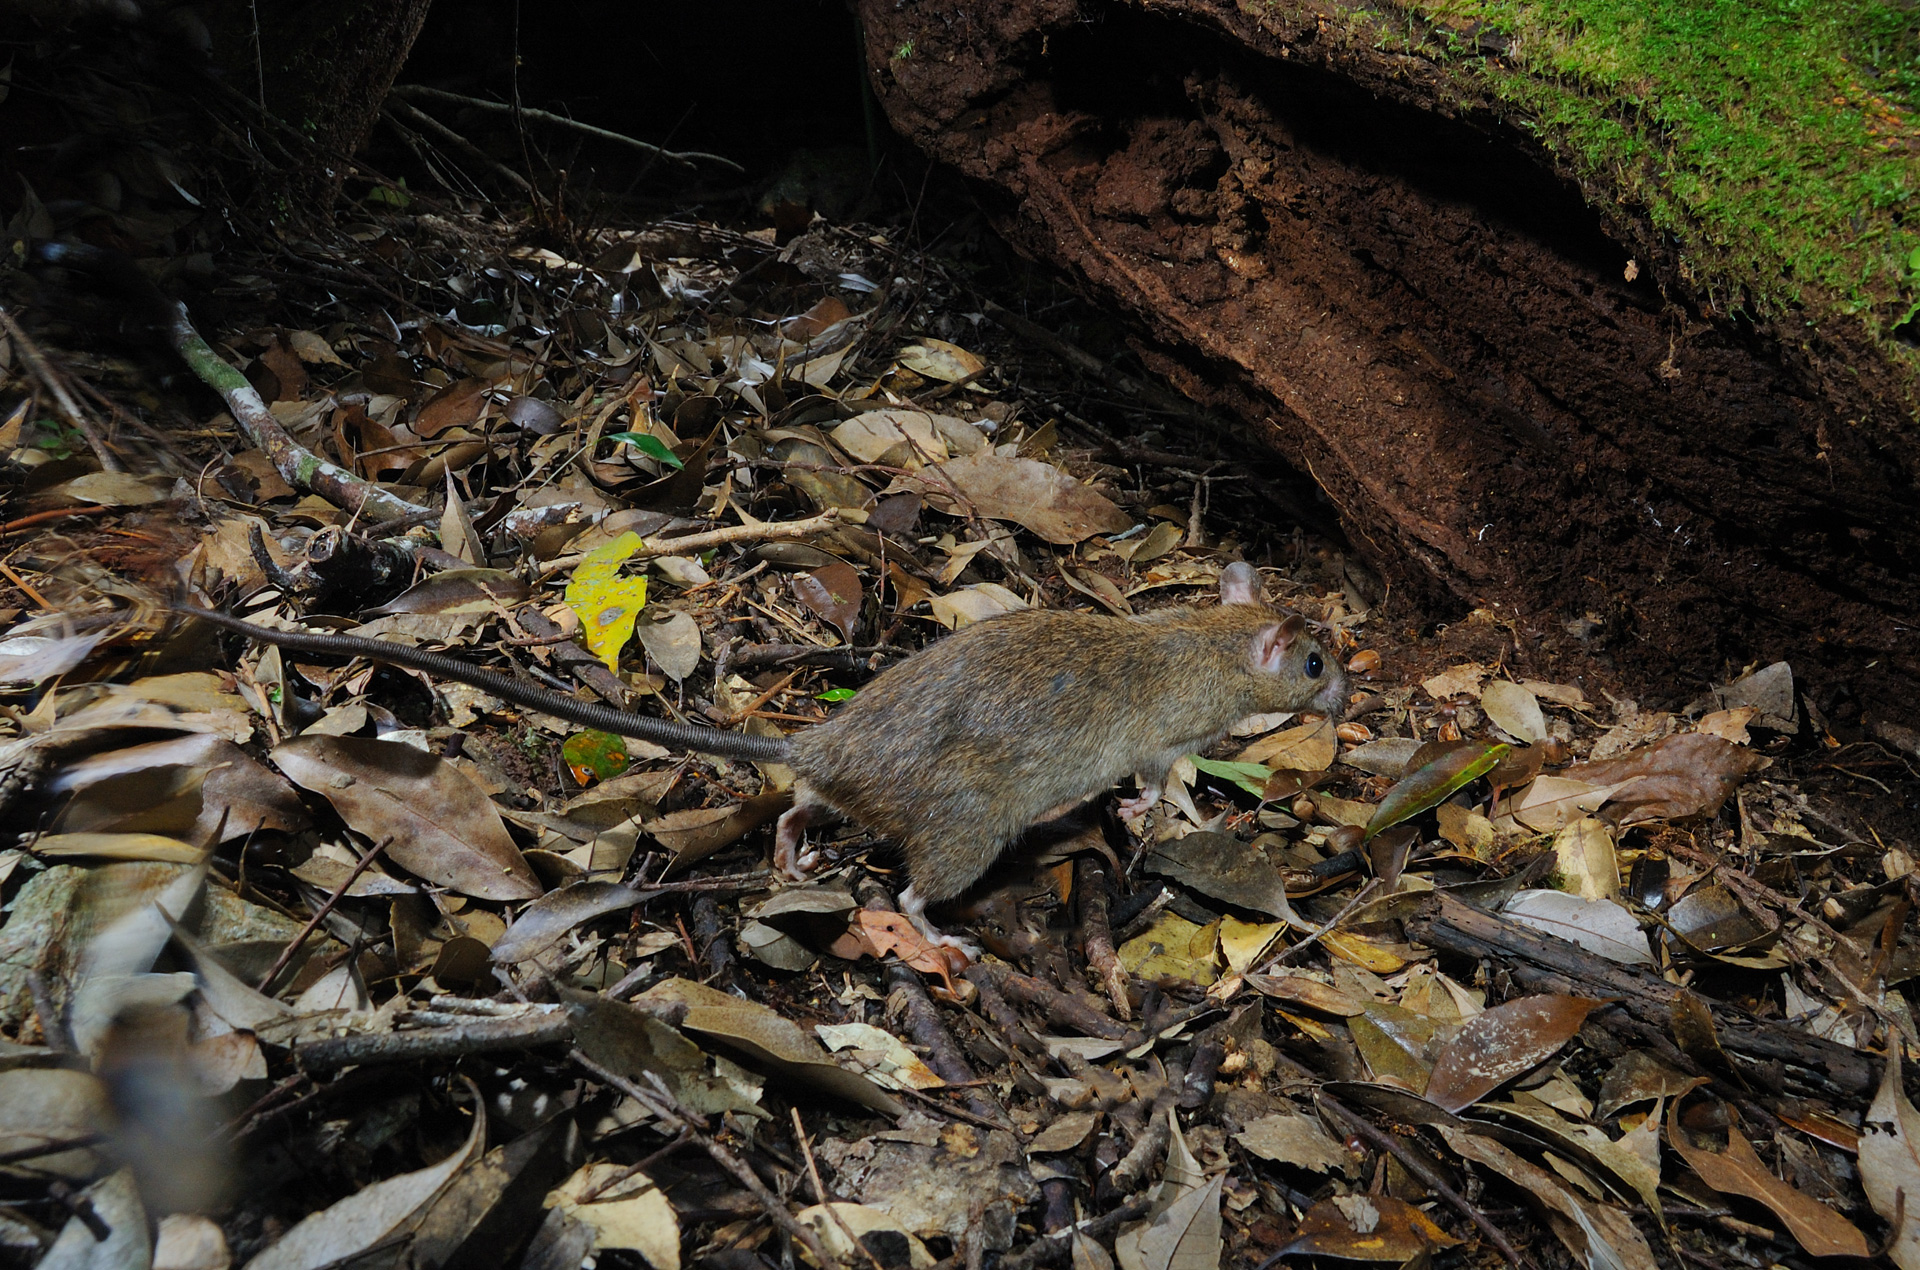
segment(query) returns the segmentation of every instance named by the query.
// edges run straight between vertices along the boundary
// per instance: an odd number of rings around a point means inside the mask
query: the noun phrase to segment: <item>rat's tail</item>
[[[746,761],[788,762],[788,743],[785,738],[753,736],[658,719],[584,701],[448,656],[387,640],[269,628],[214,610],[179,604],[174,611],[244,635],[257,641],[305,653],[365,657],[371,660],[412,669],[476,687],[513,704],[587,727],[680,749]]]

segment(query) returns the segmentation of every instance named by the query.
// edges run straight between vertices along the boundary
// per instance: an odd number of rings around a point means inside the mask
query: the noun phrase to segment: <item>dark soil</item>
[[[1306,20],[1277,35],[1205,4],[1161,5],[1153,12],[1089,3],[975,5],[963,19],[925,3],[859,5],[882,106],[911,140],[976,180],[999,229],[1024,251],[1068,269],[1097,301],[1120,306],[1143,332],[1134,347],[1148,365],[1311,475],[1334,501],[1352,543],[1397,590],[1442,617],[1476,606],[1541,615],[1537,637],[1566,641],[1563,622],[1652,693],[1680,696],[1752,659],[1788,658],[1840,736],[1878,718],[1911,718],[1920,700],[1920,672],[1907,631],[1920,611],[1920,536],[1910,515],[1915,452],[1896,410],[1876,405],[1848,368],[1871,381],[1875,355],[1832,332],[1793,341],[1693,300],[1678,252],[1623,246],[1648,237],[1631,212],[1561,178],[1530,139],[1486,113],[1442,111],[1423,63],[1324,42]]]

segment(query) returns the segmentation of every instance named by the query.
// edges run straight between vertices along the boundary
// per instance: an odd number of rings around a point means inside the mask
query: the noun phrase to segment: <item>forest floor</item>
[[[1355,562],[1309,485],[1257,461],[1192,405],[1149,383],[1111,323],[953,217],[934,234],[921,207],[862,223],[771,209],[723,222],[533,216],[373,182],[334,228],[187,251],[204,219],[94,207],[88,222],[177,291],[209,352],[158,328],[112,257],[0,274],[0,444],[9,495],[0,558],[0,680],[11,694],[0,765],[10,846],[0,853],[0,1260],[35,1265],[603,1265],[1260,1265],[1309,1257],[1444,1265],[1799,1266],[1837,1255],[1919,1266],[1920,1120],[1913,1107],[1920,844],[1910,755],[1833,738],[1780,663],[1650,697],[1560,619],[1488,609],[1436,626]],[[591,733],[445,678],[247,644],[169,613],[183,599],[270,622],[407,642],[639,712],[773,734],[816,725],[895,660],[972,623],[1031,606],[1124,616],[1213,599],[1224,567],[1244,559],[1353,676],[1342,717],[1259,716],[1180,765],[1152,813],[1123,825],[1104,795],[1058,832],[1035,836],[939,919],[986,949],[970,966],[899,920],[899,855],[852,824],[814,831],[823,866],[800,886],[767,868],[790,772]],[[6,210],[24,243],[71,214],[50,195]],[[1150,694],[1192,691],[1177,667]],[[1073,725],[1036,709],[1033,735]]]

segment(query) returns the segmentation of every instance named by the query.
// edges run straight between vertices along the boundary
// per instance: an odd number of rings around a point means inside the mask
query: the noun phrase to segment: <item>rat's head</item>
[[[1309,632],[1300,616],[1268,607],[1255,569],[1243,562],[1235,562],[1222,571],[1220,593],[1222,606],[1257,606],[1271,615],[1272,620],[1256,626],[1247,652],[1249,673],[1253,681],[1257,712],[1310,711],[1330,716],[1337,721],[1347,705],[1348,682],[1344,670]]]

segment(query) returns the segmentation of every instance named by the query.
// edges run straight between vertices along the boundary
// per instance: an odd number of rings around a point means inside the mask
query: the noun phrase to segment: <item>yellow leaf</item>
[[[646,601],[647,581],[645,577],[625,577],[620,574],[621,567],[644,546],[640,536],[629,531],[610,542],[589,551],[576,568],[566,588],[565,599],[580,618],[586,647],[617,673],[620,653],[633,634],[636,620]]]
[[[1117,950],[1118,959],[1130,972],[1147,979],[1185,979],[1203,986],[1211,985],[1217,977],[1215,958],[1219,929],[1218,921],[1202,928],[1168,911],[1162,914],[1148,931],[1128,941]]]
[[[1396,973],[1409,963],[1391,947],[1349,932],[1333,931],[1323,936],[1322,943],[1335,955],[1353,964],[1382,975]]]
[[[1286,923],[1248,923],[1227,915],[1222,920],[1219,938],[1221,950],[1232,970],[1242,974],[1263,957],[1285,929]]]

